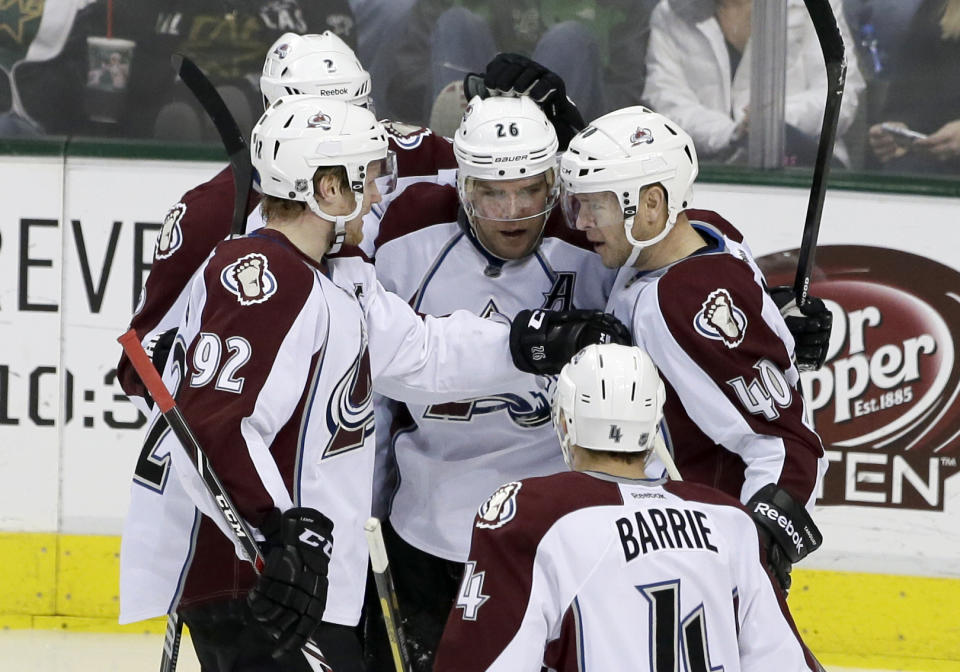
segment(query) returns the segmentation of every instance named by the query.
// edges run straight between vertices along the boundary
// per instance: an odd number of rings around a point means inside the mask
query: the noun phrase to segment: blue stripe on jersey
[[[437,258],[428,270],[423,280],[415,293],[412,305],[413,309],[418,312],[421,304],[428,284],[439,269],[440,265],[445,258],[464,234],[461,232],[454,235],[451,239],[441,251]]]
[[[175,591],[170,604],[168,606],[167,613],[173,613],[181,600],[183,593],[185,581],[195,553],[197,540],[202,516],[199,510],[195,506],[194,516],[187,556],[182,566],[178,577]]]
[[[535,255],[541,266],[548,277],[551,283],[555,282],[557,278],[557,274],[548,263],[539,246],[536,250]]]
[[[575,596],[572,603],[574,623],[576,634],[577,664],[579,672],[585,672],[586,668],[584,647],[584,643],[582,619],[582,615],[578,599]]]

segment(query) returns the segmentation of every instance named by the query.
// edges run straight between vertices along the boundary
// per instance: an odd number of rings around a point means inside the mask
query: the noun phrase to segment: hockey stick
[[[411,668],[401,621],[397,596],[381,531],[381,522],[377,517],[370,517],[364,527],[368,543],[372,568],[393,658],[396,672],[410,672]]]
[[[179,77],[193,94],[211,120],[219,135],[226,151],[233,175],[235,193],[231,235],[239,235],[244,233],[246,220],[246,205],[250,194],[253,172],[251,158],[246,139],[222,98],[213,85],[198,67],[187,57],[181,54],[174,54],[171,58],[171,62]]]
[[[655,438],[653,452],[662,462],[671,480],[678,481],[683,480],[677,468],[673,459],[668,450],[660,432],[658,432]]]
[[[842,36],[829,0],[804,0],[806,7],[815,29],[826,66],[827,92],[824,114],[817,153],[794,285],[797,307],[802,308],[808,299],[815,254],[832,154],[836,137],[847,66]]]
[[[196,468],[228,527],[232,530],[235,541],[239,542],[246,559],[252,564],[257,575],[263,571],[264,558],[249,526],[239,513],[183,415],[142,346],[135,330],[131,329],[121,336],[118,340],[138,375]],[[307,640],[302,651],[313,672],[333,672],[320,650],[312,640]],[[172,651],[172,666],[176,665],[177,651]],[[170,614],[169,619],[179,620],[174,614]],[[164,660],[168,659],[165,641]]]

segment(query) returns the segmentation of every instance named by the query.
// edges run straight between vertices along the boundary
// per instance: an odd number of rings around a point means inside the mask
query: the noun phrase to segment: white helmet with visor
[[[364,190],[374,188],[385,194],[393,190],[396,183],[396,166],[393,152],[389,149],[385,129],[369,110],[343,102],[314,95],[294,95],[279,98],[267,109],[252,131],[251,153],[253,165],[259,173],[262,191],[267,195],[303,202],[319,217],[335,223],[335,241],[329,252],[337,252],[344,237],[346,223],[360,215],[364,200]],[[319,167],[343,166],[357,205],[349,215],[331,215],[322,210],[314,194],[314,175]]]
[[[473,98],[468,105],[454,137],[454,151],[458,166],[458,195],[473,228],[477,218],[503,222],[528,220],[535,217],[546,217],[555,205],[559,194],[559,183],[556,178],[558,142],[554,127],[534,101],[525,96],[507,97]],[[513,198],[508,198],[491,183],[522,180],[543,174],[547,189],[523,191]]]
[[[634,248],[625,265],[629,266],[635,263],[640,250],[660,242],[671,230],[679,213],[688,207],[692,199],[692,186],[698,174],[698,161],[693,142],[689,135],[669,119],[644,107],[634,106],[611,112],[593,121],[572,140],[560,163],[562,208],[568,225],[575,227],[579,217],[594,218],[597,226],[622,223],[628,240]],[[668,216],[664,230],[651,239],[641,241],[634,238],[632,229],[642,190],[652,184],[660,184],[666,193]],[[583,195],[595,195],[584,200]]]

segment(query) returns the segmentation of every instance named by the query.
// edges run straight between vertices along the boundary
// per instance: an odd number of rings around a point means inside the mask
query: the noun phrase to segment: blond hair
[[[960,38],[960,0],[946,0],[943,15],[940,21],[941,31],[941,36],[943,40],[954,39]]]
[[[302,213],[307,206],[306,202],[286,199],[269,195],[264,195],[262,203],[262,214],[266,222],[291,219]],[[318,167],[313,177],[314,189],[316,193],[320,180],[327,175],[332,175],[337,179],[339,187],[343,190],[349,192],[351,188],[346,170],[343,166]]]

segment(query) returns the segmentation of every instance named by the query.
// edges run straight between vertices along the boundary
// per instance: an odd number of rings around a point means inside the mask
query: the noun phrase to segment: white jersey
[[[540,672],[542,665],[555,672],[717,670],[729,672],[797,672],[817,670],[816,663],[803,644],[771,578],[763,566],[756,525],[735,500],[711,488],[687,482],[619,479],[602,474],[572,472],[504,484],[481,506],[475,520],[472,545],[459,593],[438,649],[434,667],[437,672]]]
[[[712,223],[697,220],[698,211],[689,211],[691,222],[709,244],[705,249],[657,271],[639,272],[632,268],[621,268],[606,309],[630,327],[635,343],[650,354],[667,386],[664,435],[684,479],[711,485],[746,502],[758,489],[773,482],[810,509],[827,465],[820,440],[806,419],[797,369],[793,362],[794,342],[777,307],[764,288],[764,277],[738,231],[712,213]]]
[[[495,394],[444,404],[408,404],[393,417],[392,437],[398,481],[390,515],[391,525],[406,542],[432,555],[462,563],[468,554],[471,524],[477,505],[503,481],[554,473],[566,469],[550,419],[551,390],[542,385],[520,384],[501,388]],[[446,222],[407,233],[379,245],[376,262],[378,279],[408,302],[419,313],[440,316],[461,309],[483,316],[496,312],[511,317],[524,308],[571,309],[602,309],[615,275],[601,265],[599,256],[553,235],[546,235],[537,251],[524,259],[504,262],[487,255],[460,222]],[[387,216],[394,221],[402,212],[403,202],[398,199]]]
[[[277,231],[268,230],[221,243],[192,281],[187,308],[164,378],[172,389],[181,377],[177,402],[243,517],[256,527],[269,510],[305,506],[323,511],[335,524],[325,621],[353,626],[358,622],[366,578],[367,554],[363,525],[370,513],[374,434],[372,391],[419,403],[440,403],[536,380],[514,369],[508,347],[509,325],[460,311],[446,319],[419,318],[400,298],[383,290],[372,266],[356,258],[340,258],[321,265],[304,256]],[[252,582],[248,567],[241,576],[233,552],[224,556],[224,537],[192,512],[194,504],[228,533],[185,452],[168,432],[160,437],[151,456],[153,464],[168,466],[155,489],[136,481],[123,537],[121,622],[160,615],[179,602],[180,606],[244,595]]]

